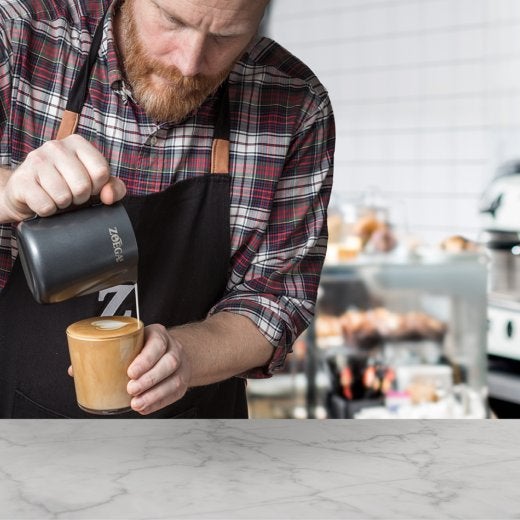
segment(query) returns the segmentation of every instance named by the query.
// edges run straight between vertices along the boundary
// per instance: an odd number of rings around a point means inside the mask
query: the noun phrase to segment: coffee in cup
[[[66,329],[69,350],[74,377],[76,396],[79,407],[90,413],[99,414],[115,414],[130,411],[130,404],[131,398],[126,389],[129,379],[127,372],[128,367],[142,349],[144,340],[144,327],[142,322],[132,317],[125,316],[95,317],[82,320],[72,324]]]

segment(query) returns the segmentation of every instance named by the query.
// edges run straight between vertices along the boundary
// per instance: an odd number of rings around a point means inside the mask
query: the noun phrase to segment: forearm
[[[190,324],[170,329],[170,334],[181,343],[190,362],[192,371],[189,386],[201,386],[223,380],[256,367],[266,365],[273,354],[273,347],[261,333],[252,321],[243,316],[229,312],[219,312],[202,322]]]

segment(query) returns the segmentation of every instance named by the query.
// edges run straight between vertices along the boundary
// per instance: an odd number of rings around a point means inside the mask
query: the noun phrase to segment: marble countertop
[[[499,519],[520,518],[520,421],[429,421],[267,420],[203,421],[119,420],[115,421],[3,420],[0,424],[0,519],[87,519],[246,518],[441,519]]]

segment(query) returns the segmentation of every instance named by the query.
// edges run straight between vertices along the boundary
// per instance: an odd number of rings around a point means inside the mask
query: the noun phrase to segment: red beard
[[[177,67],[165,65],[157,60],[148,56],[139,39],[136,24],[130,2],[127,0],[120,8],[120,29],[125,51],[124,64],[125,73],[131,87],[134,98],[144,110],[148,116],[157,121],[178,123],[195,110],[215,91],[228,75],[231,67],[214,76],[197,75],[192,77],[184,77]],[[159,82],[154,76],[160,78]]]

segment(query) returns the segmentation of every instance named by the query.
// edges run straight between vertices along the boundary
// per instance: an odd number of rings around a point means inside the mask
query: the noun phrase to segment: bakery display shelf
[[[487,416],[486,345],[486,264],[477,253],[465,255],[423,255],[405,259],[390,255],[366,255],[347,263],[325,265],[320,286],[316,315],[307,338],[308,411],[316,407],[318,394],[312,391],[312,379],[317,372],[325,370],[331,382],[326,404],[330,417],[357,418],[482,418]]]

